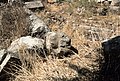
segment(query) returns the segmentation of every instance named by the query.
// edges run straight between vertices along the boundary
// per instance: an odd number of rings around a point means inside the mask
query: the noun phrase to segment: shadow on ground
[[[66,78],[58,78],[52,77],[53,79],[53,81],[99,81],[99,79],[98,72],[93,72],[85,68],[82,68],[76,65],[69,63],[69,68],[73,69],[74,70],[78,73],[78,76],[73,78],[68,78],[70,79]]]

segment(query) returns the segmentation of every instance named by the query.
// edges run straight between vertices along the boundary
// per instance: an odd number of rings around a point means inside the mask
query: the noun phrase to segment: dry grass
[[[1,34],[0,32],[0,41],[2,48],[5,48],[9,46],[11,42],[12,41],[19,37],[23,36],[28,34],[28,22],[26,20],[27,17],[26,14],[23,9],[22,6],[18,5],[20,4],[12,6],[11,7],[8,3],[8,5],[6,5],[0,8],[1,16],[2,16],[0,30]]]
[[[73,6],[77,4],[73,3],[75,4],[70,4],[66,2],[61,4],[54,3],[56,4],[48,4],[45,10],[44,9],[41,13],[37,13],[49,26],[53,31],[64,32],[72,39],[72,45],[77,49],[79,53],[71,56],[70,57],[66,57],[63,59],[55,59],[50,57],[46,57],[47,60],[45,61],[35,54],[33,55],[27,54],[25,54],[25,59],[29,60],[27,61],[29,62],[28,65],[27,66],[25,61],[22,63],[26,65],[24,67],[23,65],[17,75],[13,75],[17,77],[12,81],[99,81],[98,76],[99,78],[100,64],[100,60],[103,59],[101,55],[100,48],[102,47],[101,44],[103,40],[108,39],[112,37],[114,37],[120,34],[120,28],[119,30],[120,23],[119,25],[120,17],[120,16],[109,15],[104,17],[100,16],[94,16],[88,13],[87,14],[89,15],[85,16],[83,14],[87,15],[86,14],[86,12],[76,12],[78,5],[70,9],[72,5]],[[33,68],[29,68],[29,63],[33,66],[31,67]],[[21,26],[19,27],[23,27],[25,26]],[[22,53],[23,55],[24,57],[24,53]],[[62,5],[63,7],[60,6]],[[52,7],[55,6],[54,8]],[[62,15],[62,19],[61,17]]]

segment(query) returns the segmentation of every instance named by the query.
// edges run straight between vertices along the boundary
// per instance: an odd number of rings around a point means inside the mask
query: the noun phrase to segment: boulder
[[[33,37],[44,38],[44,37],[46,33],[51,31],[49,27],[37,16],[35,14],[31,14],[29,17],[31,25],[30,26],[31,34]]]
[[[63,33],[55,32],[48,32],[46,35],[45,39],[46,47],[47,51],[48,49],[49,54],[52,54],[56,56],[57,57],[67,56],[67,54],[73,53],[71,49],[71,40],[68,36]]]
[[[110,81],[110,79],[114,81],[117,81],[118,79],[118,77],[120,77],[119,73],[120,75],[120,36],[116,36],[118,37],[115,37],[109,40],[107,40],[102,43],[103,51],[104,60],[105,60],[104,64],[101,71],[102,71],[103,76],[105,80],[104,81],[108,80],[109,81]],[[110,78],[108,78],[109,75]]]
[[[18,58],[19,58],[19,53],[20,51],[29,50],[27,51],[32,50],[35,52],[37,51],[39,55],[45,53],[43,52],[44,50],[44,40],[43,39],[35,38],[34,38],[30,36],[25,36],[27,37],[22,37],[17,39],[11,43],[11,45],[7,48],[7,52],[12,53],[12,56]]]
[[[12,62],[16,61],[14,62],[18,62],[18,60],[20,64],[20,60],[21,62],[24,58],[21,58],[21,54],[22,53],[26,53],[24,52],[30,53],[34,53],[32,54],[36,53],[40,55],[41,56],[45,56],[44,53],[45,55],[44,48],[45,44],[44,46],[44,40],[43,39],[35,38],[34,38],[30,36],[25,36],[27,37],[22,37],[17,39],[12,42],[10,46],[6,49],[0,50],[0,72],[1,72],[3,68],[7,65],[8,61]],[[23,56],[22,57],[25,57],[26,58],[27,57]]]
[[[103,49],[105,55],[105,59],[108,60],[107,58],[111,57],[111,58],[118,58],[120,56],[119,51],[120,53],[120,36],[116,36],[118,37],[115,37],[109,40],[105,41],[102,43]],[[110,55],[110,56],[109,57],[109,55]],[[115,60],[117,59],[114,59]],[[111,59],[111,60],[112,60],[112,59]]]

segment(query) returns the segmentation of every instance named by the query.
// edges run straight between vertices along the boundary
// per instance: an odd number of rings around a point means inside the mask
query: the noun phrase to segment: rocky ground
[[[22,66],[19,72],[11,74],[16,78],[11,78],[12,81],[119,81],[119,77],[118,76],[117,80],[113,80],[112,76],[108,76],[105,80],[101,73],[102,72],[102,68],[101,68],[104,61],[104,57],[102,51],[102,47],[101,43],[106,40],[119,35],[120,33],[120,17],[118,14],[110,12],[105,16],[98,15],[100,14],[96,12],[96,3],[88,3],[82,2],[75,0],[77,1],[71,2],[66,1],[55,3],[49,3],[43,2],[45,7],[44,8],[35,10],[35,14],[41,18],[52,31],[63,32],[71,38],[72,44],[78,51],[78,55],[76,52],[75,54],[68,57],[65,57],[62,59],[47,57],[46,59],[48,60],[43,60],[42,61],[40,57],[34,57],[34,60],[31,55],[26,55],[29,57],[26,57],[28,61],[32,64],[32,69],[28,69],[28,67],[24,66]],[[30,24],[25,24],[21,21],[24,21],[25,14],[19,11],[19,7],[17,8],[18,12],[11,17],[14,18],[14,16],[22,14],[22,17],[20,17],[20,22],[18,16],[17,18],[19,23],[23,23],[15,26],[16,27],[18,27],[18,29],[14,29],[5,30],[8,26],[7,24],[11,23],[15,23],[10,20],[12,22],[5,22],[5,26],[6,28],[1,29],[2,32],[6,32],[5,34],[1,34],[1,43],[3,47],[2,48],[8,47],[12,40],[30,33],[22,31]],[[9,18],[9,15],[5,14],[3,14],[8,16],[4,16]],[[9,11],[10,9],[9,8],[5,11]],[[14,30],[10,33],[9,30]],[[9,39],[5,38],[9,36]],[[12,24],[10,26],[12,29]],[[21,29],[19,32],[19,28]]]

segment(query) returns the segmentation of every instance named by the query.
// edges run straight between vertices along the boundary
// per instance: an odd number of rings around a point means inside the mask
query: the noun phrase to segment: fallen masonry
[[[65,34],[61,32],[52,32],[48,26],[36,15],[32,11],[27,8],[27,6],[23,6],[23,7],[25,11],[29,17],[28,16],[28,20],[30,24],[29,28],[30,32],[29,30],[30,35],[24,36],[17,39],[13,41],[12,42],[10,46],[6,49],[2,49],[0,52],[0,73],[4,67],[8,62],[11,58],[16,58],[22,60],[21,55],[21,50],[22,52],[26,51],[30,53],[31,55],[31,52],[34,56],[34,53],[37,53],[39,56],[44,58],[45,57],[49,56],[49,55],[53,56],[57,58],[63,58],[72,54],[77,53],[79,52],[71,45],[71,39]]]
[[[45,46],[49,53],[59,57],[63,56],[67,56],[69,54],[73,53],[74,50],[71,49],[72,45],[71,47],[71,40],[68,36],[63,33],[55,32],[48,32],[46,35],[45,39],[46,43],[46,46]]]
[[[30,9],[35,8],[37,8],[44,7],[41,1],[32,1],[28,2],[25,2],[26,7]]]
[[[31,14],[29,17],[31,24],[30,26],[31,34],[33,37],[44,38],[46,33],[51,31],[47,25],[38,17],[34,14]]]
[[[44,48],[44,40],[43,39],[35,38],[34,38],[30,36],[25,36],[27,37],[22,37],[18,39],[17,39],[11,43],[12,44],[8,47],[7,52],[12,53],[11,56],[14,57],[19,58],[19,51],[29,50],[38,51],[39,49],[39,54],[43,54]]]

